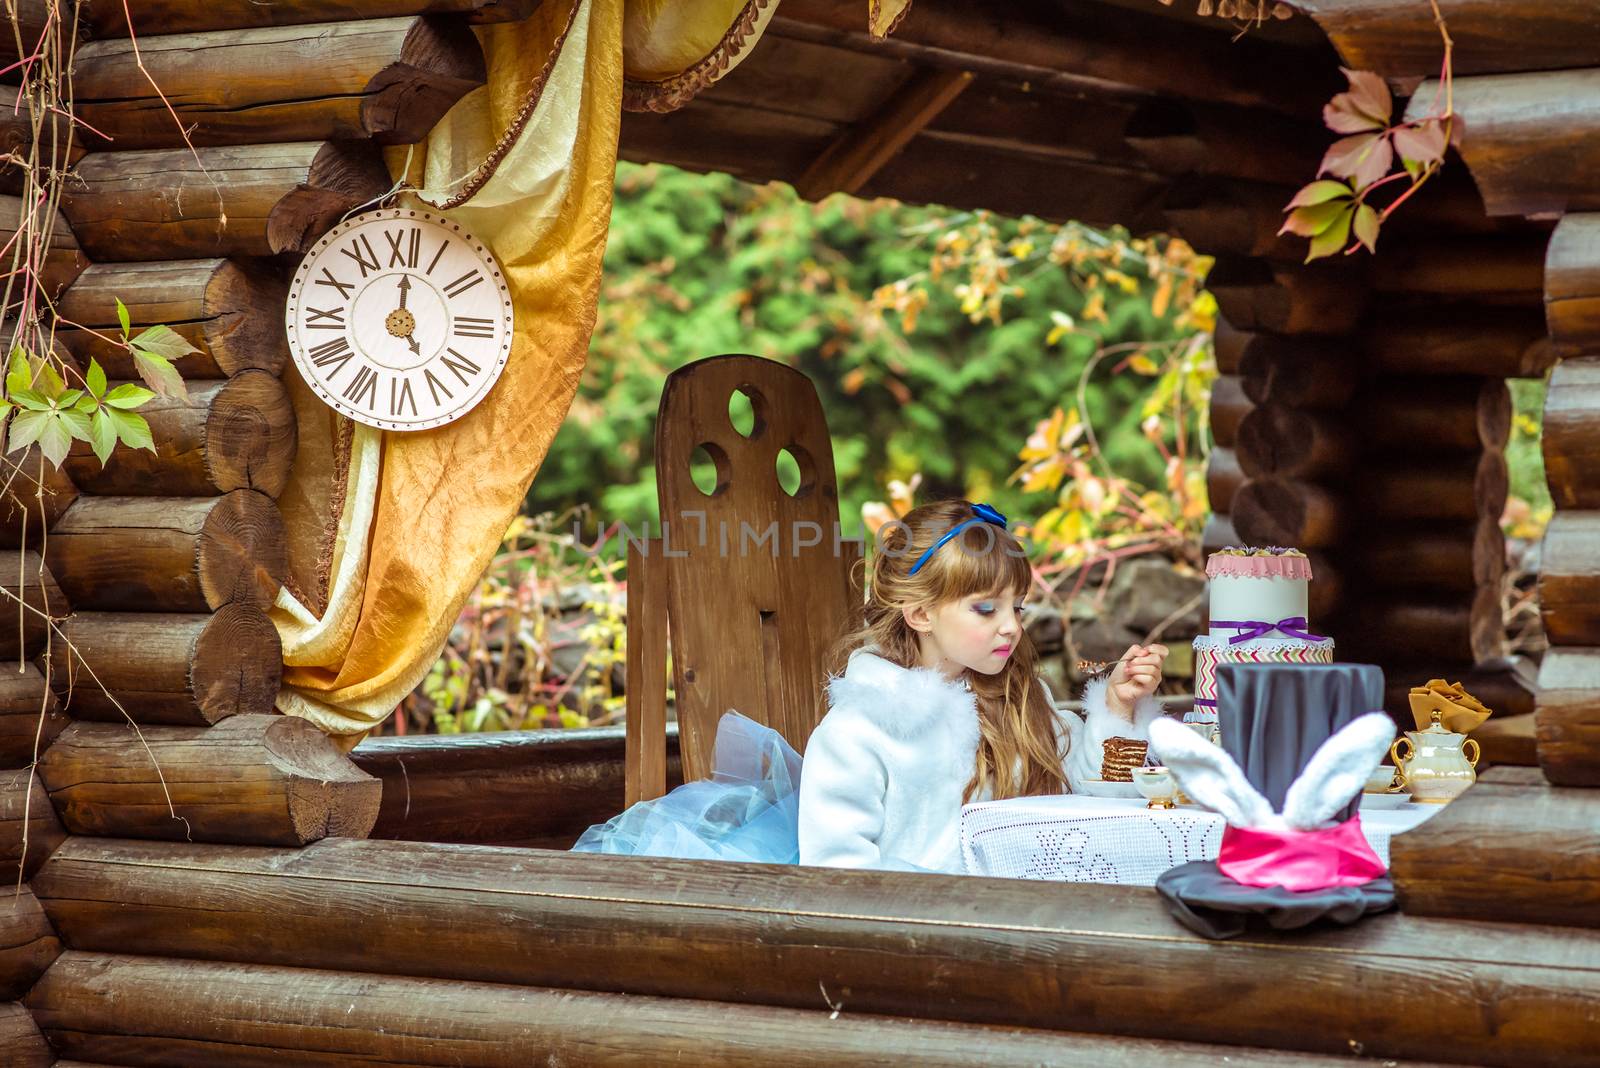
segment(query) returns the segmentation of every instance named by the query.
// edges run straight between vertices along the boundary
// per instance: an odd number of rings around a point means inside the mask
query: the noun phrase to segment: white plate
[[[1106,798],[1124,798],[1143,799],[1135,784],[1131,782],[1110,781],[1099,779],[1080,780],[1078,792],[1088,796]]]
[[[1360,807],[1364,809],[1391,809],[1405,807],[1411,804],[1411,796],[1404,791],[1393,793],[1362,793]]]

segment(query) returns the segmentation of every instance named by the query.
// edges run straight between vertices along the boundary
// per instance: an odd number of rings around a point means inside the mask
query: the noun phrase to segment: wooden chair
[[[666,659],[669,632],[684,781],[709,777],[718,720],[729,708],[777,730],[800,752],[822,714],[825,652],[847,624],[858,619],[862,600],[857,574],[862,542],[840,540],[836,476],[826,421],[815,388],[804,375],[782,364],[749,355],[724,355],[690,363],[667,377],[658,413],[655,453],[662,536],[631,542],[628,557],[626,785],[627,803],[663,795],[666,787]],[[707,495],[691,479],[691,458],[702,447],[715,465],[715,488]],[[755,416],[748,438],[733,427],[729,406],[735,390],[747,395]],[[781,449],[790,452],[800,469],[800,484],[792,496],[779,485],[776,466]]]

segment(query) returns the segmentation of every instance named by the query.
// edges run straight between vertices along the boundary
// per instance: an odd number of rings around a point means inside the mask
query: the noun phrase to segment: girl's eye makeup
[[[982,601],[974,604],[973,608],[981,615],[987,616],[993,614],[996,607],[994,601]],[[1013,606],[1016,614],[1020,617],[1024,613],[1025,603],[1019,602]]]

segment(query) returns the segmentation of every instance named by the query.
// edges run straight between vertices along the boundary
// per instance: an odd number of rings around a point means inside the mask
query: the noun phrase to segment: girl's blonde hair
[[[1007,530],[986,522],[973,524],[938,549],[914,575],[910,570],[924,551],[958,524],[975,516],[970,501],[956,498],[925,504],[879,530],[863,624],[843,635],[832,648],[827,666],[830,675],[843,674],[851,652],[872,644],[881,657],[907,669],[920,666],[919,634],[906,623],[903,610],[919,605],[931,608],[966,597],[983,594],[1025,596],[1032,583],[1032,570],[1019,541]],[[993,676],[965,670],[962,674],[976,696],[981,731],[974,772],[963,793],[967,802],[989,787],[995,799],[1068,792],[1056,719],[1037,675],[1037,654],[1025,629],[1020,633],[1004,668]]]

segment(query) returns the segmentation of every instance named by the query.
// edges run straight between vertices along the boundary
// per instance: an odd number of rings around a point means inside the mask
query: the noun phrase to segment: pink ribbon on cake
[[[1362,885],[1386,874],[1387,869],[1364,835],[1359,814],[1333,827],[1315,830],[1262,830],[1227,826],[1224,830],[1217,865],[1220,872],[1242,884],[1257,887],[1282,887],[1293,892]]]
[[[1314,635],[1307,630],[1308,620],[1304,617],[1289,617],[1276,622],[1254,620],[1240,621],[1225,621],[1213,620],[1210,625],[1215,628],[1236,628],[1241,632],[1229,639],[1229,644],[1233,645],[1263,637],[1276,630],[1290,637],[1310,642],[1321,642],[1327,640],[1324,636]]]

